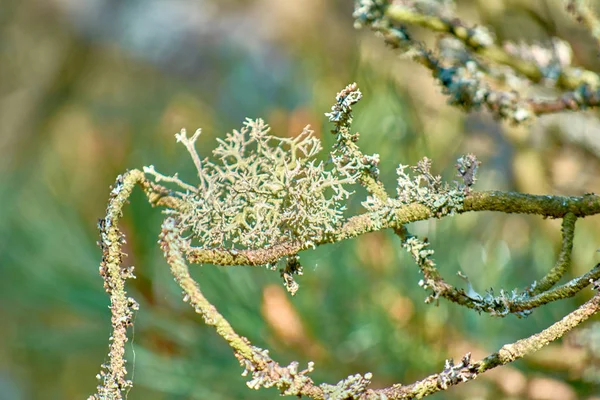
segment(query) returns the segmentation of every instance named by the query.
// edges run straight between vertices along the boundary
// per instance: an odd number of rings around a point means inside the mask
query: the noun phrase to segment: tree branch
[[[248,339],[237,334],[228,322],[204,296],[195,280],[191,277],[184,256],[187,245],[181,237],[181,233],[174,218],[166,218],[163,224],[159,242],[176,281],[183,290],[184,302],[189,302],[196,312],[202,316],[206,324],[215,327],[217,333],[226,340],[233,350],[236,357],[245,368],[244,374],[251,373],[253,379],[247,383],[249,387],[255,389],[276,386],[284,395],[305,396],[315,399],[325,399],[322,389],[314,385],[312,380],[306,375],[314,369],[311,363],[306,370],[298,371],[298,363],[293,363],[289,366],[284,368],[270,358],[267,351],[251,345]]]
[[[571,263],[571,257],[573,246],[573,241],[575,229],[575,225],[577,218],[573,213],[567,213],[563,219],[561,232],[562,234],[562,241],[560,253],[554,267],[539,281],[534,284],[528,291],[531,296],[534,296],[546,291],[553,287],[562,277]]]
[[[143,172],[138,170],[132,170],[118,176],[114,185],[111,190],[105,218],[99,221],[98,226],[100,233],[100,239],[99,243],[103,254],[99,270],[100,274],[104,280],[104,287],[110,298],[111,320],[112,330],[108,356],[110,361],[102,365],[101,372],[96,376],[103,382],[97,388],[98,392],[89,399],[113,399],[118,400],[122,399],[122,391],[131,387],[131,382],[127,378],[126,361],[124,357],[125,345],[127,341],[127,330],[132,324],[133,313],[138,309],[138,305],[134,298],[128,297],[125,287],[125,280],[135,278],[133,265],[128,267],[122,265],[125,255],[122,251],[122,246],[125,242],[125,237],[118,227],[124,205],[126,204],[135,186],[139,184],[146,193],[151,204],[176,209],[183,206],[181,199],[171,196],[167,189],[146,179]]]
[[[494,63],[507,66],[524,76],[531,82],[539,83],[546,78],[544,72],[533,62],[522,59],[506,51],[495,43],[495,38],[487,29],[479,26],[469,28],[457,18],[446,18],[436,15],[426,15],[403,5],[391,4],[387,1],[382,1],[380,7],[384,7],[385,11],[381,17],[371,22],[379,31],[383,27],[401,24],[410,24],[424,27],[435,32],[450,34],[467,46],[472,52]],[[596,73],[578,68],[564,66],[560,71],[556,80],[557,88],[572,90],[586,84],[595,87],[600,86],[600,78]]]
[[[132,267],[123,267],[122,262],[125,255],[121,251],[122,244],[126,242],[124,236],[119,230],[118,223],[122,213],[122,209],[136,184],[144,180],[143,172],[136,170],[118,176],[114,187],[112,188],[105,218],[99,221],[99,227],[101,239],[99,243],[102,249],[103,255],[100,267],[100,274],[104,279],[104,287],[110,298],[112,333],[110,337],[109,354],[109,363],[102,365],[102,369],[98,377],[103,383],[97,387],[98,392],[89,398],[101,400],[108,399],[122,400],[122,391],[131,387],[132,383],[127,378],[126,362],[124,358],[125,344],[128,340],[127,335],[127,328],[132,325],[133,312],[138,309],[138,305],[134,298],[128,297],[125,287],[125,279],[135,278]]]
[[[369,212],[349,218],[345,222],[337,231],[314,241],[314,243],[305,243],[298,241],[286,242],[256,250],[244,250],[217,248],[207,249],[191,247],[187,250],[188,261],[194,263],[208,263],[222,265],[246,265],[257,266],[275,263],[283,257],[295,255],[300,251],[321,245],[343,241],[367,233],[389,228],[397,228],[408,223],[430,219],[436,216],[440,218],[451,213],[460,213],[476,211],[495,211],[508,213],[531,214],[555,218],[563,218],[570,213],[575,217],[582,217],[594,215],[600,213],[600,197],[594,194],[570,197],[562,196],[545,196],[508,192],[489,191],[481,192],[471,191],[465,199],[461,209],[454,209],[443,215],[436,215],[435,211],[424,205],[416,203],[391,207],[373,212]]]
[[[406,399],[421,398],[446,389],[451,386],[474,379],[480,374],[499,366],[504,365],[524,357],[538,350],[561,337],[575,327],[588,319],[600,310],[600,294],[596,293],[592,299],[551,326],[539,333],[511,344],[504,345],[499,351],[477,362],[471,362],[470,354],[466,355],[459,364],[455,365],[452,360],[447,361],[444,371],[430,376],[420,381],[404,386],[399,384],[388,388],[376,390],[368,390],[364,397],[366,399],[377,399],[383,397],[389,399]]]

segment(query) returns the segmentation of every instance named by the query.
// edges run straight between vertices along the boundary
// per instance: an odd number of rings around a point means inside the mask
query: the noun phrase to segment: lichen
[[[384,200],[370,195],[362,204],[367,210],[380,213],[386,218],[392,218],[392,211],[404,205],[416,203],[421,204],[429,208],[434,216],[440,217],[462,211],[465,198],[469,188],[476,180],[475,176],[476,168],[479,164],[474,155],[460,157],[457,167],[460,173],[468,174],[468,178],[463,177],[465,183],[461,184],[457,182],[444,182],[439,175],[432,175],[431,170],[431,160],[425,157],[414,166],[400,165],[397,169],[397,197]]]
[[[322,389],[326,399],[334,400],[357,399],[364,393],[371,382],[373,375],[369,372],[363,375],[358,374],[352,375],[334,385],[325,384],[321,384],[320,387]]]
[[[179,180],[176,176],[170,177],[159,174],[152,166],[145,168],[145,172],[154,175],[156,180],[175,182],[181,189],[178,193],[189,206],[171,213],[176,215],[182,228],[191,232],[204,248],[223,247],[254,249],[292,240],[314,242],[339,228],[345,207],[343,203],[351,194],[345,187],[356,182],[358,174],[354,166],[318,161],[317,156],[322,149],[320,141],[308,127],[295,138],[282,138],[271,135],[269,126],[261,119],[253,120],[247,118],[241,131],[235,130],[223,139],[217,139],[218,145],[213,151],[213,158],[200,161],[193,144],[199,136],[199,131],[189,139],[184,130],[176,136],[188,149],[197,167],[200,184],[193,186]]]

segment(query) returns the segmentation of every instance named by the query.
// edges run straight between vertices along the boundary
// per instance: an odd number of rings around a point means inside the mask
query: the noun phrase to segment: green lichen
[[[173,212],[177,217],[182,228],[191,232],[204,248],[227,247],[242,249],[256,249],[279,243],[300,240],[304,242],[314,242],[339,228],[343,216],[344,202],[351,194],[345,187],[356,182],[359,173],[352,165],[339,163],[327,164],[316,159],[322,148],[320,141],[307,126],[300,135],[293,138],[281,138],[270,134],[270,129],[264,121],[247,119],[241,131],[235,130],[223,139],[218,139],[218,145],[213,151],[213,157],[200,160],[193,144],[199,136],[199,131],[189,139],[184,131],[175,136],[188,149],[197,167],[200,184],[195,187],[179,180],[177,176],[169,177],[157,173],[152,166],[145,168],[145,172],[154,175],[157,180],[175,182],[183,191],[177,192],[189,206]]]
[[[440,217],[462,211],[468,187],[475,181],[475,170],[470,170],[471,180],[469,184],[460,184],[456,182],[448,183],[443,181],[439,175],[435,176],[431,173],[431,160],[425,157],[414,166],[400,165],[397,169],[397,197],[393,198],[382,199],[375,196],[369,196],[363,205],[368,211],[377,211],[384,220],[395,218],[393,212],[404,205],[419,204],[426,206],[433,216]],[[476,159],[472,156],[467,157],[473,157],[473,164],[478,165]],[[468,156],[459,158],[459,165],[463,166],[460,161]],[[412,173],[406,171],[408,167]]]
[[[360,398],[370,384],[373,376],[368,371],[364,376],[359,374],[352,375],[336,384],[338,385],[321,384],[320,387],[322,389],[326,399],[336,400],[355,399]]]

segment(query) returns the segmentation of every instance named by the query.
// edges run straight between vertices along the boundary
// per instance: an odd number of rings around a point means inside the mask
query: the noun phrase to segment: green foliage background
[[[244,117],[263,117],[279,136],[293,136],[310,123],[328,148],[332,142],[325,116],[338,90],[356,80],[365,97],[355,108],[355,129],[361,133],[360,147],[366,154],[380,153],[382,177],[393,193],[397,163],[412,164],[424,156],[434,159],[434,170],[452,179],[456,157],[474,151],[483,162],[478,188],[559,194],[599,192],[598,159],[589,148],[572,144],[545,119],[529,127],[510,127],[494,121],[484,113],[467,114],[449,107],[425,69],[398,58],[369,32],[352,29],[352,2],[289,2],[265,1],[133,2],[89,14],[94,2],[6,0],[0,15],[0,316],[0,399],[82,399],[93,392],[100,364],[105,361],[110,324],[108,302],[98,273],[97,220],[103,215],[110,187],[119,173],[153,163],[160,172],[194,178],[193,164],[173,135],[183,127],[204,129],[197,148],[207,156],[219,135],[240,127]],[[528,319],[498,319],[474,313],[443,301],[437,306],[422,304],[426,294],[418,285],[420,274],[393,234],[382,232],[300,254],[305,270],[299,293],[293,299],[283,292],[278,273],[259,268],[219,268],[199,265],[192,268],[204,291],[238,331],[271,352],[280,363],[316,361],[315,380],[333,383],[352,373],[372,371],[377,385],[413,381],[441,369],[445,359],[473,351],[476,358],[546,327],[586,300],[588,293],[538,309]],[[134,383],[129,399],[201,399],[278,398],[276,390],[253,392],[246,388],[239,365],[224,342],[184,304],[156,242],[162,217],[137,191],[126,210],[122,225],[128,241],[126,251],[138,274],[129,291],[140,303],[128,356]],[[526,217],[483,213],[415,224],[411,231],[430,238],[440,270],[453,284],[461,283],[455,272],[465,272],[477,290],[525,287],[551,267],[558,250],[560,222]],[[574,350],[564,343],[554,345],[544,353],[433,398],[536,398],[532,387],[550,388],[550,393],[587,398],[600,394],[598,383],[582,377],[582,365],[567,362]],[[596,71],[600,67],[589,39],[564,15],[560,2],[464,1],[458,11],[465,19],[495,27],[501,40],[542,40],[556,33],[576,42],[575,59]],[[597,262],[599,218],[578,221],[571,277],[585,272]],[[359,190],[350,202],[350,212],[359,212],[364,193]],[[585,115],[588,130],[599,130],[595,113]],[[163,41],[142,40],[140,26]],[[110,31],[118,16],[122,23]]]

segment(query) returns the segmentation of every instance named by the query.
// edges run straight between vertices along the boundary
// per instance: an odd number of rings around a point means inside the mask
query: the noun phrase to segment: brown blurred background
[[[397,164],[413,164],[425,155],[434,160],[434,170],[451,179],[456,157],[472,151],[483,161],[478,188],[567,195],[600,191],[600,127],[596,112],[547,116],[526,127],[514,127],[494,121],[484,112],[468,114],[448,106],[428,71],[396,55],[370,32],[353,30],[351,1],[61,0],[3,0],[0,11],[0,399],[80,399],[92,394],[98,382],[94,379],[106,357],[110,327],[108,301],[98,274],[97,221],[104,213],[110,185],[123,170],[154,164],[162,173],[193,177],[193,166],[182,146],[175,144],[174,133],[187,126],[189,132],[201,126],[200,154],[209,155],[216,138],[240,126],[245,117],[263,117],[278,135],[294,135],[310,123],[328,148],[332,142],[325,116],[338,90],[356,80],[365,97],[356,107],[355,124],[364,153],[380,153],[382,178],[393,192]],[[442,300],[438,306],[422,304],[426,294],[418,285],[419,272],[392,234],[381,232],[300,254],[305,270],[299,293],[293,299],[283,290],[278,273],[264,269],[193,267],[204,291],[240,333],[265,348],[281,363],[315,361],[317,382],[334,383],[352,373],[373,372],[376,386],[410,382],[442,369],[445,358],[459,358],[469,351],[477,358],[548,326],[586,300],[591,292],[544,307],[525,319],[479,315]],[[181,297],[156,244],[162,214],[148,205],[139,191],[126,209],[122,225],[128,239],[128,262],[136,266],[137,277],[129,291],[141,304],[127,350],[134,386],[127,399],[206,399],[279,398],[275,389],[256,392],[246,388],[239,365],[224,342],[180,301]],[[550,269],[558,252],[561,222],[523,216],[480,213],[414,224],[412,232],[429,237],[441,272],[454,284],[464,285],[455,273],[463,270],[478,291],[523,288]],[[438,395],[433,399],[600,399],[600,324],[588,322],[580,331],[526,359]],[[468,24],[480,23],[494,27],[500,40],[544,41],[556,34],[572,43],[575,63],[600,72],[599,54],[588,34],[567,16],[560,1],[479,1],[459,1],[458,13]],[[599,217],[578,221],[571,277],[584,273],[598,262]],[[350,203],[350,212],[359,212],[364,193],[359,190]]]

